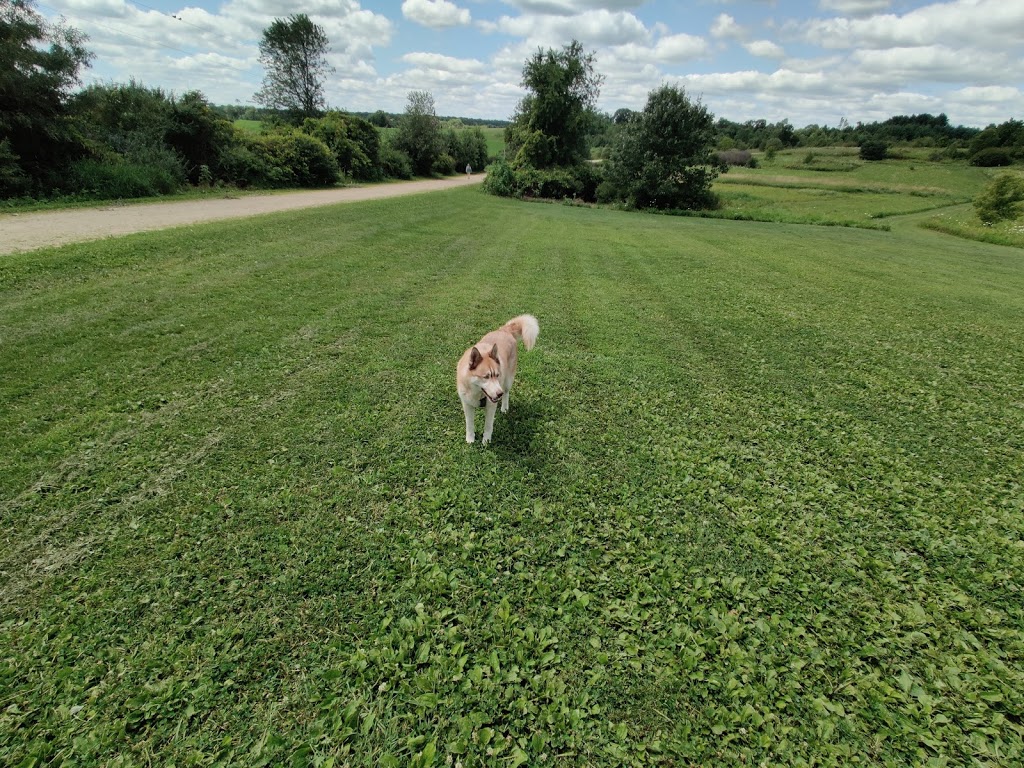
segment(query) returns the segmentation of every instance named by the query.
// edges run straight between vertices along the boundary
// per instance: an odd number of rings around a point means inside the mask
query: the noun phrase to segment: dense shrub
[[[399,179],[411,179],[413,175],[413,166],[412,161],[408,154],[401,150],[386,143],[381,150],[381,166],[383,175],[388,178]]]
[[[100,199],[127,199],[171,194],[179,190],[185,180],[184,169],[179,165],[138,162],[118,159],[101,160],[87,157],[71,164],[67,180],[67,191],[79,195]]]
[[[0,141],[0,198],[16,197],[26,193],[31,185],[31,181],[22,167],[18,155],[13,151],[10,141],[6,138]]]
[[[223,172],[227,181],[242,186],[271,187],[320,187],[332,185],[339,180],[338,164],[330,149],[320,140],[300,132],[286,132],[258,135],[254,135],[237,132],[236,145],[224,153],[222,160]]]
[[[434,174],[445,175],[453,175],[456,171],[456,159],[451,155],[446,152],[441,154],[435,159],[432,171]]]
[[[446,129],[442,135],[443,151],[454,159],[454,168],[458,172],[464,171],[467,165],[477,170],[483,169],[487,163],[487,145],[486,138],[479,127],[454,129],[450,128]]]
[[[497,160],[487,167],[487,175],[483,183],[483,188],[487,193],[504,197],[520,197],[515,171],[509,162],[502,160]]]
[[[304,121],[301,131],[322,141],[334,153],[340,172],[352,178],[362,180],[375,180],[381,177],[380,142],[378,131],[371,124],[360,118],[332,111],[322,118],[309,118]]]
[[[517,167],[504,161],[498,161],[490,166],[484,184],[485,191],[501,196],[542,198],[547,199],[572,199],[593,202],[597,199],[597,189],[603,179],[599,167],[589,163],[543,169],[538,169],[528,166]]]
[[[860,159],[867,161],[880,161],[885,159],[888,155],[888,148],[885,142],[869,140],[864,142],[860,145],[859,154]]]
[[[1000,221],[1014,219],[1020,214],[1021,203],[1024,199],[1024,179],[1011,173],[1002,173],[993,180],[979,197],[974,202],[975,209],[980,220],[987,225],[991,225]]]
[[[1011,152],[1007,149],[999,147],[991,147],[981,150],[976,153],[970,158],[969,163],[974,166],[983,167],[1003,167],[1012,165],[1013,159]]]
[[[733,166],[744,166],[756,167],[756,164],[752,166],[753,156],[751,150],[745,150],[731,149],[729,150],[719,151],[717,155],[719,159],[724,165]]]
[[[171,105],[163,135],[163,142],[179,154],[184,162],[184,167],[190,183],[195,184],[201,183],[202,168],[206,168],[210,178],[220,177],[221,155],[233,140],[234,132],[232,124],[218,115],[203,95],[197,91],[190,91],[179,99],[170,98]]]
[[[320,139],[297,132],[275,136],[265,137],[266,144],[282,171],[289,173],[295,186],[304,187],[319,187],[332,185],[339,180],[339,168],[335,158],[328,147]]]

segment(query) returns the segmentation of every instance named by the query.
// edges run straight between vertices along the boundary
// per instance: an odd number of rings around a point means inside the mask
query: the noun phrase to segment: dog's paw
[[[471,435],[466,435],[466,436],[465,440],[467,444],[473,444],[475,440],[475,436]]]

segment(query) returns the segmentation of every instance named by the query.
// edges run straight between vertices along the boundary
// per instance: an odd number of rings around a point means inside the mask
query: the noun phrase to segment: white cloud
[[[648,42],[650,35],[649,31],[641,21],[631,13],[606,11],[602,9],[573,16],[546,17],[538,16],[501,17],[496,25],[496,29],[505,34],[524,38],[532,45],[559,47],[571,39],[576,39],[585,45],[623,45],[629,43]]]
[[[739,25],[733,17],[724,13],[717,16],[710,30],[712,36],[719,39],[743,39],[747,34],[743,27]]]
[[[824,47],[842,49],[904,47],[926,45],[942,42],[960,46],[969,43],[991,46],[997,39],[1019,45],[1024,38],[1024,3],[1005,0],[956,0],[952,2],[927,5],[902,15],[887,14],[854,20],[842,18],[812,20],[801,25],[805,41]]]
[[[618,11],[642,6],[646,0],[505,0],[509,4],[524,12],[545,15],[576,15],[582,12],[597,10]]]
[[[819,0],[819,7],[827,11],[833,11],[844,14],[856,16],[862,16],[867,15],[888,9],[891,5],[891,0]]]
[[[785,52],[783,48],[774,42],[767,40],[756,40],[742,45],[751,55],[773,59],[781,59],[785,57]]]
[[[982,79],[991,81],[1012,82],[1016,80],[1013,68],[1019,62],[1008,60],[1002,53],[993,53],[977,50],[953,50],[944,45],[857,51],[851,57],[850,77],[866,76],[875,83],[906,83],[920,81],[951,83],[972,83]]]
[[[423,52],[412,52],[402,56],[402,60],[415,66],[442,72],[455,73],[482,73],[486,71],[485,64],[475,59],[461,59],[440,54]]]
[[[404,0],[401,7],[403,16],[421,25],[432,28],[440,28],[469,25],[471,21],[470,11],[459,7],[448,0]]]

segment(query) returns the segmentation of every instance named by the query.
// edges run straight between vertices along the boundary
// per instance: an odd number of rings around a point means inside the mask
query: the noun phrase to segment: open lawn
[[[282,214],[3,257],[0,275],[0,765],[751,765],[1020,765],[1024,755],[1024,261],[1020,252],[895,223],[890,231],[668,217],[497,199],[471,189]],[[542,329],[536,350],[522,355],[510,414],[497,416],[493,446],[467,445],[453,379],[456,359],[480,335],[522,311],[537,315]]]

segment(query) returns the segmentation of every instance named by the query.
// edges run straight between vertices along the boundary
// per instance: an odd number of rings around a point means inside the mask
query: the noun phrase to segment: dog
[[[525,314],[514,318],[498,329],[488,333],[475,345],[465,351],[458,362],[456,377],[458,394],[465,414],[466,433],[465,437],[467,444],[475,441],[475,412],[477,408],[485,408],[485,423],[482,441],[485,445],[491,441],[495,413],[500,399],[502,413],[509,411],[509,393],[515,377],[517,364],[518,340],[522,341],[527,351],[534,347],[539,333],[538,321],[531,315]]]

